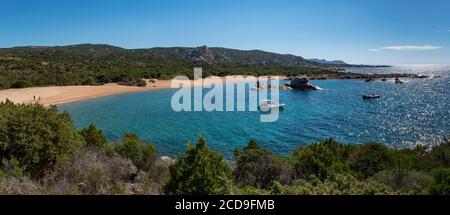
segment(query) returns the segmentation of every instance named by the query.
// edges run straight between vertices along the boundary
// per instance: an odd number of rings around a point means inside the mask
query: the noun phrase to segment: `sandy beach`
[[[156,83],[148,83],[146,87],[123,86],[114,83],[97,86],[60,86],[38,87],[19,89],[14,89],[0,90],[0,101],[5,101],[7,98],[15,103],[23,103],[27,104],[32,103],[38,103],[44,105],[55,105],[63,103],[71,102],[95,98],[98,97],[112,95],[116,94],[138,92],[163,89],[170,88],[171,82],[170,80],[156,80]]]
[[[153,80],[154,82],[147,80],[147,86],[145,87],[124,86],[113,83],[97,86],[60,86],[38,87],[19,89],[12,89],[0,90],[0,102],[8,99],[16,103],[23,103],[27,104],[34,103],[38,103],[44,105],[54,105],[90,99],[98,97],[118,94],[158,90],[171,88],[172,80]],[[204,84],[213,80],[207,78],[202,80]],[[191,86],[196,86],[200,83],[191,81]],[[225,76],[220,79],[225,80]]]

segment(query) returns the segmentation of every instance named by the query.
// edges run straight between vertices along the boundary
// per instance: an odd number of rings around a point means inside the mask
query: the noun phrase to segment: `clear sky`
[[[98,43],[115,45],[127,48],[137,48],[206,45],[242,49],[258,49],[282,53],[288,53],[310,58],[340,59],[352,63],[381,64],[420,63],[443,63],[450,64],[450,0],[444,0],[312,0],[308,1],[290,0],[162,0],[158,1],[144,0],[0,0],[0,47],[7,47],[27,45],[62,45],[82,43]]]

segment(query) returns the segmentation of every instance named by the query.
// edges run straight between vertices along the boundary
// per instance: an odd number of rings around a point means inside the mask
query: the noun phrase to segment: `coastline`
[[[18,89],[12,89],[0,90],[0,101],[4,101],[7,99],[15,103],[24,104],[28,104],[37,103],[45,106],[50,105],[55,105],[91,99],[106,96],[129,93],[158,90],[170,88],[170,80],[165,80],[159,81],[159,80],[154,83],[150,83],[145,87],[125,86],[114,83],[97,86],[59,86],[37,87]]]
[[[120,94],[140,92],[170,89],[172,80],[158,80],[154,79],[151,81],[146,79],[147,85],[146,87],[128,86],[120,85],[116,83],[110,83],[103,85],[94,86],[90,85],[64,86],[56,86],[36,87],[17,89],[10,89],[0,90],[0,102],[8,100],[20,104],[28,104],[37,103],[46,106],[51,105],[55,105],[86,100],[92,99],[105,96]],[[322,74],[306,76],[308,78],[312,80],[323,80],[336,79],[340,80],[347,79],[387,78],[401,77],[406,78],[417,78],[417,75],[407,74],[368,74],[346,73],[340,73],[342,74],[324,75]],[[289,78],[285,76],[279,76],[281,80],[289,80]],[[204,77],[203,84],[211,81],[212,80]],[[221,77],[222,82],[228,77],[232,77],[236,78],[238,76],[228,76],[226,77]],[[199,84],[191,80],[191,86],[196,86]]]
[[[170,89],[172,80],[158,80],[154,79],[153,82],[146,80],[147,84],[145,87],[129,86],[120,85],[115,83],[110,83],[103,85],[95,86],[89,85],[67,86],[56,86],[36,87],[17,89],[10,89],[0,90],[0,102],[6,101],[6,99],[18,104],[28,104],[37,103],[45,106],[52,105],[56,105],[92,99],[100,97],[121,94]],[[212,83],[212,79],[205,78],[202,83]],[[198,86],[198,82],[191,81],[191,86]],[[283,76],[280,76],[280,81],[287,78]],[[221,77],[222,82],[228,77]],[[238,78],[236,81],[240,81]]]

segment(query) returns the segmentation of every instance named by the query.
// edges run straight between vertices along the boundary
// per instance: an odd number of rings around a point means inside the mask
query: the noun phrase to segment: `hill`
[[[219,64],[223,63],[232,64],[263,65],[294,66],[322,66],[318,62],[310,61],[298,56],[287,54],[281,54],[257,50],[241,50],[217,47],[209,48],[206,46],[194,47],[180,47],[137,49],[126,49],[114,46],[102,44],[78,44],[80,45],[58,46],[29,46],[0,49],[0,54],[13,55],[34,54],[38,53],[41,55],[52,55],[62,51],[66,54],[96,57],[109,56],[113,57],[118,55],[140,57],[151,59],[186,60],[204,62],[210,64]]]
[[[334,74],[338,71],[326,65],[307,60],[301,57],[287,54],[280,54],[256,50],[240,50],[216,47],[210,48],[203,46],[194,48],[188,47],[155,48],[143,49],[129,49],[103,44],[81,44],[65,46],[28,46],[0,49],[0,88],[20,88],[34,86],[61,85],[83,85],[102,84],[112,82],[117,82],[129,85],[136,85],[138,79],[149,78],[169,79],[179,75],[185,75],[192,78],[193,67],[203,67],[205,76],[212,75],[222,76],[239,74],[244,75],[280,75],[321,74]]]

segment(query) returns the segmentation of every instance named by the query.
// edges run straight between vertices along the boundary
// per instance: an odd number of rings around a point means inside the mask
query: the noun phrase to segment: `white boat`
[[[272,109],[276,109],[283,110],[285,106],[285,104],[283,103],[279,104],[271,101],[269,100],[264,100],[259,106],[260,110],[264,111],[268,111]]]

